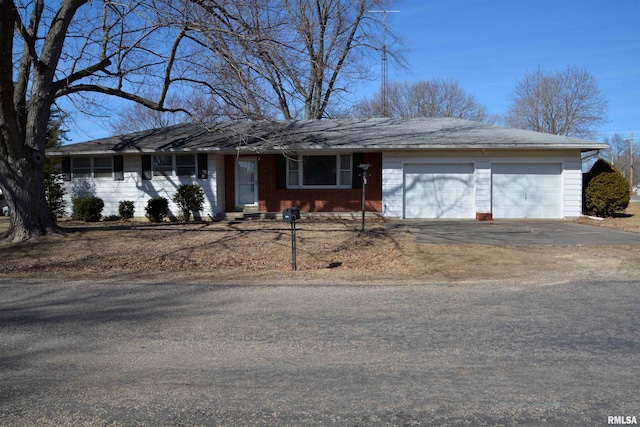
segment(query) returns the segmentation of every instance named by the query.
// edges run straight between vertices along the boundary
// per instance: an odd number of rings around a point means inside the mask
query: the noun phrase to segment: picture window
[[[307,187],[324,188],[351,188],[352,182],[352,155],[302,155],[293,158],[289,158],[287,162],[287,186],[291,188]]]

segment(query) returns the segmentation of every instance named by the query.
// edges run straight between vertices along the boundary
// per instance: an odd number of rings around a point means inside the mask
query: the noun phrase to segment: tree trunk
[[[37,150],[33,150],[25,146],[23,150],[23,156],[19,158],[9,156],[3,163],[9,172],[1,178],[0,184],[8,205],[10,214],[10,226],[5,236],[8,241],[15,242],[33,239],[46,234],[60,234],[61,231],[48,211],[45,196],[43,170],[44,155]]]

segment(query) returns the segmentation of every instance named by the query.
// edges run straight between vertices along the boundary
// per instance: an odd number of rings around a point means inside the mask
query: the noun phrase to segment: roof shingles
[[[453,118],[421,118],[401,119],[379,118],[372,119],[309,120],[295,121],[242,121],[208,124],[192,123],[110,137],[82,143],[66,145],[48,150],[48,154],[54,156],[66,155],[177,151],[256,152],[290,151],[341,150],[458,149],[553,149],[578,148],[584,151],[607,149],[607,145],[602,143],[518,129],[507,128]]]

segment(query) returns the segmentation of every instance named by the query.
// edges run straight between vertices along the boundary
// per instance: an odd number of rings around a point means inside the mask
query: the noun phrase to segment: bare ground
[[[83,223],[70,221],[61,223],[66,232],[66,236],[46,236],[35,242],[15,244],[0,243],[0,277],[47,279],[113,279],[135,281],[159,281],[174,280],[215,283],[398,283],[514,279],[524,282],[542,279],[557,282],[579,278],[640,278],[640,246],[499,246],[477,245],[416,245],[408,232],[386,230],[384,222],[368,223],[366,232],[361,232],[358,220],[302,220],[297,227],[297,271],[291,270],[291,232],[288,224],[273,220],[228,221],[198,224],[125,222]],[[634,203],[621,215],[601,221],[582,219],[576,221],[584,223],[640,233],[640,203]],[[0,233],[8,227],[7,218],[0,217]]]

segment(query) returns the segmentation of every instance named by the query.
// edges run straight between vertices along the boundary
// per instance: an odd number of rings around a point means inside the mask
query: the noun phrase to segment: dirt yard
[[[408,232],[386,230],[384,222],[368,223],[366,232],[360,232],[359,221],[318,219],[299,221],[297,229],[297,272],[291,269],[291,234],[289,225],[275,220],[224,221],[212,223],[187,224],[177,223],[112,222],[96,223],[62,222],[66,236],[46,236],[35,242],[16,244],[0,243],[0,277],[88,279],[92,278],[158,282],[176,280],[203,283],[398,283],[516,279],[522,282],[544,279],[557,282],[580,277],[592,279],[611,277],[639,277],[640,247],[609,246],[605,247],[562,246],[416,245]],[[640,233],[640,203],[634,203],[620,216],[602,221],[581,219],[577,222]],[[0,217],[0,233],[8,227],[7,217]]]

